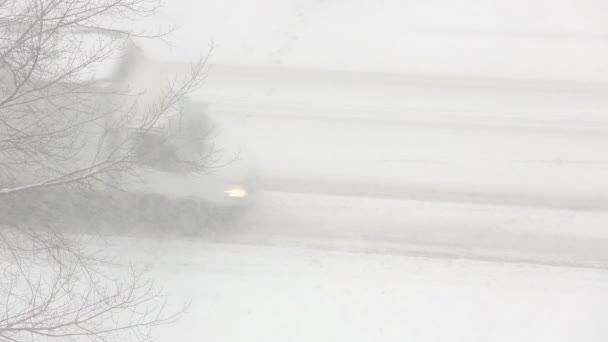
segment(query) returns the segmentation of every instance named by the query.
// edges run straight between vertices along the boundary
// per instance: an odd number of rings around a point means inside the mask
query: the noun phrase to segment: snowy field
[[[420,342],[433,341],[604,341],[608,333],[605,321],[608,304],[608,276],[606,271],[533,265],[510,264],[453,259],[395,256],[380,254],[337,252],[299,248],[267,247],[256,245],[205,243],[180,239],[131,239],[119,238],[107,252],[127,250],[137,265],[147,265],[148,274],[159,280],[169,292],[171,302],[192,301],[188,312],[178,323],[158,329],[159,340],[188,342],[204,340],[223,341],[392,341],[414,340]]]
[[[159,339],[187,341],[209,340],[316,341],[604,341],[608,335],[604,317],[608,314],[607,192],[606,172],[607,123],[602,115],[607,107],[604,85],[584,83],[526,82],[515,85],[494,80],[387,78],[383,75],[357,76],[337,73],[287,74],[262,69],[214,68],[200,97],[208,103],[208,112],[217,119],[223,135],[244,160],[254,160],[258,179],[254,205],[237,226],[215,240],[186,238],[141,239],[116,238],[109,249],[128,250],[134,262],[167,287],[172,302],[192,301],[188,314],[176,324],[159,329]],[[355,87],[343,86],[352,76],[361,82]]]
[[[256,167],[255,203],[230,232],[214,240],[120,240],[176,297],[193,299],[191,311],[183,320],[160,334],[170,340],[261,341],[606,341],[608,214],[608,119],[608,90],[606,6],[594,1],[525,2],[521,1],[410,2],[406,1],[258,1],[195,2],[182,0],[168,8],[166,21],[185,23],[175,32],[176,44],[171,49],[148,47],[155,59],[181,59],[213,40],[216,46],[204,87],[194,96],[218,122],[226,152]]]

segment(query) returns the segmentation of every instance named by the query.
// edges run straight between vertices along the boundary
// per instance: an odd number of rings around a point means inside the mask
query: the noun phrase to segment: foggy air
[[[607,341],[608,335],[608,176],[608,3],[589,0],[526,1],[518,0],[411,1],[263,0],[0,0],[0,342],[245,341]]]

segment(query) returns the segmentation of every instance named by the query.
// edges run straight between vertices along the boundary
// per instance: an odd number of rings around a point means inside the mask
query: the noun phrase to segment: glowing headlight
[[[247,192],[244,188],[240,187],[233,187],[224,191],[224,192],[228,197],[235,198],[243,198],[247,196]]]

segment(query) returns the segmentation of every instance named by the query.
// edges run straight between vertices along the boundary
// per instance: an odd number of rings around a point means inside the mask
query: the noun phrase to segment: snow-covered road
[[[608,85],[522,81],[420,78],[395,75],[333,73],[247,69],[212,67],[201,97],[209,103],[209,112],[221,122],[221,126],[253,154],[262,176],[404,185],[414,184],[432,189],[460,189],[464,192],[488,192],[546,197],[572,198],[574,203],[563,204],[569,207],[579,207],[582,199],[603,206],[608,198],[608,178],[603,176],[608,170],[608,121],[605,114],[608,109]]]
[[[205,1],[180,0],[167,7],[166,23],[179,23],[174,47],[145,48],[156,58],[183,59],[187,54],[195,58],[211,38],[217,43],[206,82],[195,98],[208,104],[208,112],[218,120],[224,155],[254,162],[257,179],[254,205],[228,233],[212,238],[117,239],[114,249],[127,250],[169,289],[172,303],[191,299],[191,310],[183,320],[160,331],[160,340],[199,341],[508,341],[579,341],[602,342],[608,340],[608,176],[608,81],[605,6],[601,1],[572,0],[544,1],[387,1],[245,0]]]
[[[214,237],[114,238],[102,251],[143,267],[168,290],[170,302],[192,301],[189,312],[180,322],[159,329],[159,340],[200,341],[445,341],[605,341],[608,335],[606,320],[608,304],[608,154],[607,85],[601,84],[504,80],[444,79],[368,74],[351,74],[221,67],[213,68],[198,99],[207,101],[209,114],[218,120],[224,157],[239,156],[235,163],[252,161],[256,168],[255,201],[236,226]]]
[[[565,210],[456,202],[452,203],[439,201],[335,196],[276,192],[263,192],[258,195],[258,202],[239,222],[238,228],[221,237],[220,241],[278,246],[307,247],[316,249],[382,253],[398,255],[420,255],[442,257],[468,258],[506,262],[579,266],[608,269],[607,230],[608,214],[603,212],[581,212]]]
[[[234,240],[275,244],[290,244],[379,251],[416,252],[493,259],[608,267],[608,165],[608,120],[604,119],[608,108],[608,85],[597,83],[551,82],[497,79],[466,79],[274,69],[213,66],[199,99],[207,101],[209,113],[218,120],[221,132],[227,136],[233,151],[253,160],[257,168],[257,203],[242,221]]]

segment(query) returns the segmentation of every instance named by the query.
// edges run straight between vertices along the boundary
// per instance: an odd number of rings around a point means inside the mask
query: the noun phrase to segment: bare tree
[[[0,310],[0,341],[7,342],[46,340],[66,341],[144,341],[150,339],[150,329],[156,326],[173,322],[183,313],[184,307],[173,310],[171,315],[166,312],[167,301],[162,292],[131,269],[116,264],[109,270],[110,264],[91,257],[75,246],[82,246],[51,232],[39,233],[18,230],[3,230],[0,234]]]
[[[132,132],[145,132],[156,128],[167,117],[178,114],[181,101],[200,85],[205,58],[200,58],[186,73],[161,81],[151,93],[144,89],[133,89],[128,81],[129,68],[138,49],[133,42],[133,37],[163,39],[168,32],[149,32],[130,28],[140,19],[153,15],[161,5],[157,0],[0,0],[0,195],[29,189],[66,184],[89,184],[97,182],[107,182],[111,175],[131,170],[138,150],[133,143]],[[123,77],[104,77],[105,68],[119,59],[126,68],[115,73]]]
[[[168,117],[179,116],[182,101],[200,85],[205,58],[193,63],[189,70],[159,82],[151,92],[131,84],[129,74],[137,64],[140,52],[133,39],[164,39],[168,31],[152,32],[132,29],[139,21],[155,14],[161,4],[156,0],[0,0],[0,200],[7,200],[9,194],[61,185],[93,186],[110,182],[115,176],[133,169],[141,149],[134,143],[133,132],[147,132],[157,129]],[[114,267],[89,256],[85,250],[76,247],[84,246],[52,232],[42,233],[0,226],[0,342],[47,340],[72,341],[101,341],[148,340],[151,327],[175,321],[183,310],[178,309],[167,315],[165,299],[162,292],[136,272]],[[123,69],[106,72],[107,66],[117,64]],[[201,166],[201,159],[192,158],[193,165]]]

